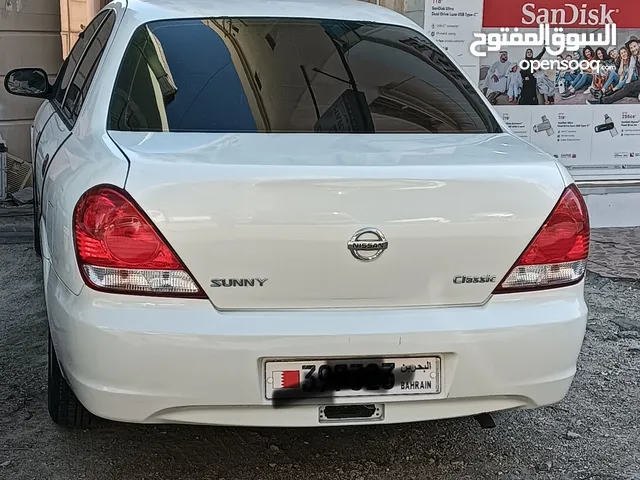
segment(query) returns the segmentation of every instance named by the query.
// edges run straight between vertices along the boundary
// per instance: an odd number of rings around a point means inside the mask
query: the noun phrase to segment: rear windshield
[[[353,133],[497,133],[500,129],[490,110],[458,69],[425,37],[408,28],[363,22],[303,19],[228,18],[218,19],[157,21],[138,27],[127,49],[119,71],[110,107],[109,130],[122,131],[169,132]]]

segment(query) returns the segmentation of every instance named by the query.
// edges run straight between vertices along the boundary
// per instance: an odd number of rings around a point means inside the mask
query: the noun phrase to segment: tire
[[[38,205],[37,190],[35,176],[35,171],[33,171],[32,174],[33,201],[33,245],[35,252],[38,257],[42,256],[41,240],[40,233],[40,223],[38,213]]]
[[[76,397],[68,383],[62,375],[51,337],[49,332],[48,341],[48,409],[51,419],[57,424],[64,427],[81,428],[92,428],[97,426],[98,417],[95,416],[86,409]]]
[[[38,219],[37,210],[38,210],[36,200],[34,197],[33,220],[33,245],[35,252],[38,257],[42,256],[41,242],[40,233],[40,223]]]

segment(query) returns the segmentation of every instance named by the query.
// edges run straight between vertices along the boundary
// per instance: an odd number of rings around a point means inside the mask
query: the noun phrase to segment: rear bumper
[[[330,403],[319,399],[277,408],[265,397],[264,360],[273,359],[366,356],[373,357],[442,354],[442,392],[436,396],[390,397],[335,398],[333,403],[384,403],[384,417],[371,423],[395,423],[454,417],[513,408],[530,408],[559,402],[566,394],[572,382],[585,331],[587,313],[582,284],[554,291],[498,296],[481,307],[400,310],[231,313],[218,313],[209,302],[196,300],[170,300],[101,294],[84,287],[78,297],[69,291],[51,269],[47,272],[46,295],[52,336],[64,373],[79,399],[94,414],[111,420],[146,423],[172,422],[229,425],[274,426],[319,426],[318,405]]]

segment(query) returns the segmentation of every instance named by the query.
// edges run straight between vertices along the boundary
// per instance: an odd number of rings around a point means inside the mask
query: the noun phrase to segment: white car
[[[49,330],[48,412],[58,425],[87,427],[102,418],[125,422],[271,426],[306,426],[393,423],[478,415],[484,426],[491,426],[490,411],[540,407],[563,400],[571,386],[588,318],[583,291],[590,230],[585,202],[566,169],[553,158],[513,135],[467,75],[408,18],[381,7],[349,0],[132,0],[112,2],[87,26],[51,86],[42,69],[18,69],[7,74],[5,86],[12,93],[45,99],[32,126],[36,248],[42,255]]]

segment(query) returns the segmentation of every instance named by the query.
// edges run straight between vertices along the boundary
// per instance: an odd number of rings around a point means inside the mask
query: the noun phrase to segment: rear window
[[[297,19],[229,18],[219,19],[157,21],[138,27],[127,49],[119,71],[110,107],[109,130],[122,131],[167,132],[357,133],[492,133],[501,131],[490,110],[458,69],[425,37],[407,28],[363,22]]]

